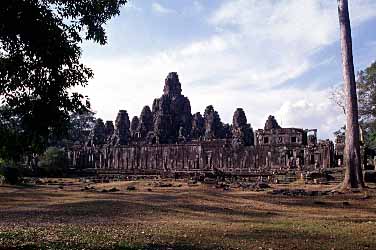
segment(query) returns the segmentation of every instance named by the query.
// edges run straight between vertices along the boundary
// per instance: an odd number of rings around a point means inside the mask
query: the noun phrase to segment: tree
[[[374,62],[365,69],[358,72],[356,81],[357,87],[358,102],[359,112],[359,122],[364,139],[364,146],[373,150],[376,150],[376,62]],[[343,86],[336,86],[330,91],[330,95],[329,99],[335,104],[343,110],[345,115],[345,98]]]
[[[358,72],[357,84],[359,100],[359,110],[360,122],[363,129],[365,133],[365,142],[367,147],[374,149],[376,149],[376,62],[375,62],[365,69]]]
[[[340,108],[341,108],[344,114],[346,115],[346,111],[344,95],[345,95],[344,92],[343,86],[335,86],[334,88],[330,90],[329,95],[330,93],[329,99]]]
[[[55,147],[48,147],[41,157],[39,163],[38,161],[38,165],[39,169],[38,168],[39,175],[46,176],[48,176],[59,177],[63,175],[67,167],[67,160],[65,151],[63,149]]]
[[[342,60],[342,64],[344,84],[346,115],[346,130],[344,156],[345,176],[340,188],[344,190],[352,188],[360,188],[364,187],[363,174],[362,174],[360,150],[359,137],[358,110],[355,75],[354,70],[352,48],[351,28],[348,7],[348,0],[338,0],[338,9],[340,29],[340,37]]]
[[[0,101],[8,107],[13,117],[18,117],[22,135],[28,143],[26,150],[32,152],[41,152],[47,147],[49,135],[60,136],[66,132],[69,119],[69,112],[86,111],[89,107],[88,99],[78,93],[70,93],[69,89],[75,86],[86,86],[93,74],[92,70],[86,67],[80,62],[81,50],[80,45],[83,40],[92,40],[102,45],[106,44],[106,35],[103,25],[112,17],[120,13],[120,7],[125,4],[127,0],[82,0],[78,1],[66,0],[1,0],[0,5]]]
[[[89,135],[91,131],[94,127],[96,119],[94,115],[95,113],[89,110],[87,112],[79,113],[74,113],[70,115],[70,122],[67,139],[73,143],[78,142],[81,144],[85,143],[89,138]]]
[[[20,121],[17,116],[13,116],[11,111],[9,107],[4,105],[5,106],[0,106],[0,137],[1,141],[0,146],[0,160],[8,160],[10,159],[16,161],[20,160],[28,143],[22,135],[23,131],[20,126]]]

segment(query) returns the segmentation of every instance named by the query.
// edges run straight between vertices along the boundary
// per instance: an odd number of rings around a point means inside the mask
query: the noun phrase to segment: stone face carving
[[[179,80],[178,75],[176,72],[170,72],[166,78],[165,81],[165,83],[163,91],[164,95],[171,97],[181,96],[182,89],[181,88],[181,84]]]
[[[214,106],[210,105],[208,106],[207,106],[204,113],[205,126],[205,134],[204,136],[206,140],[209,140],[223,138],[223,125],[220,119],[218,112],[214,110]]]
[[[155,99],[153,103],[154,125],[154,133],[156,137],[156,143],[173,143],[174,141],[174,135],[171,110],[170,109],[170,103],[171,105],[170,98],[166,95],[162,95],[162,97],[158,99]]]
[[[258,172],[281,170],[294,167],[311,169],[318,166],[325,168],[331,166],[334,159],[340,160],[339,152],[334,155],[334,146],[330,141],[326,143],[315,140],[309,140],[308,133],[316,130],[307,130],[291,128],[281,128],[273,116],[269,116],[264,129],[257,130],[255,134],[257,139],[254,144],[254,134],[243,110],[239,108],[234,112],[232,125],[222,123],[218,113],[211,105],[206,108],[203,117],[199,112],[192,116],[190,103],[187,97],[182,95],[182,88],[177,73],[169,73],[166,79],[162,96],[154,100],[151,111],[149,106],[144,107],[139,117],[135,116],[130,124],[127,112],[123,110],[119,111],[115,123],[115,130],[113,123],[109,121],[104,125],[102,120],[98,119],[90,135],[90,140],[86,146],[74,145],[73,150],[78,150],[71,154],[72,166],[108,169],[121,169],[126,172],[135,174],[139,173],[144,174],[146,169],[148,173],[164,173],[168,170],[187,172],[191,170],[195,173],[203,169],[217,171],[219,167],[222,171],[236,174],[243,170],[246,175],[250,170]],[[337,144],[336,150],[340,149]]]
[[[112,121],[106,121],[105,126],[105,131],[106,141],[108,142],[111,138],[114,132],[114,126]]]
[[[235,112],[234,111],[233,120],[233,128],[235,129],[243,127],[247,125],[247,119],[244,110],[241,108],[237,108]]]
[[[141,114],[140,115],[140,122],[138,127],[138,131],[140,134],[140,138],[145,139],[150,131],[153,131],[154,122],[153,121],[153,115],[151,111],[149,106],[145,106],[142,110]]]
[[[90,139],[88,144],[91,145],[102,145],[106,143],[106,139],[105,126],[102,119],[100,119],[100,118],[96,120],[94,127],[89,137]]]
[[[190,102],[188,98],[184,96],[180,95],[180,96],[173,97],[171,101],[171,109],[173,116],[173,122],[175,126],[174,127],[175,131],[179,131],[180,127],[182,127],[184,132],[183,136],[188,137],[190,134],[192,126],[192,118]]]
[[[157,143],[175,143],[180,137],[188,138],[191,132],[192,124],[191,106],[188,98],[182,95],[181,85],[176,71],[168,74],[165,83],[163,94],[160,99],[155,99],[153,103],[154,125],[154,133],[157,139]]]
[[[169,130],[172,128],[172,120],[170,115],[160,114],[159,114],[155,117],[154,128],[154,134],[156,138],[156,143],[164,144],[169,143],[174,143],[175,139],[173,135],[173,131]]]
[[[250,124],[247,124],[247,119],[243,109],[239,108],[235,111],[235,112],[233,116],[233,124],[232,128],[233,142],[232,140],[233,145],[240,145],[249,146],[254,144],[253,141],[254,141],[253,132],[252,128],[251,128]]]
[[[192,139],[198,139],[203,138],[203,137],[205,133],[205,121],[201,114],[198,112],[194,114],[192,120],[192,126],[191,135]]]
[[[115,121],[115,129],[111,142],[112,145],[124,145],[128,144],[130,136],[130,124],[129,117],[127,111],[123,110],[120,110]]]
[[[139,124],[139,118],[136,116],[134,116],[131,121],[130,128],[130,134],[132,139],[135,140],[137,139],[137,135]]]
[[[274,116],[270,115],[267,120],[264,127],[264,130],[276,129],[280,129],[281,128],[276,120]]]
[[[222,137],[226,139],[228,139],[232,138],[233,135],[232,130],[233,126],[229,124],[224,124],[223,127]]]
[[[233,145],[240,145],[247,146],[254,145],[254,135],[250,124],[247,124],[247,119],[243,110],[239,107],[234,113],[232,125],[222,123],[218,113],[211,104],[205,109],[204,118],[199,112],[192,116],[190,103],[189,99],[182,94],[182,89],[177,72],[172,72],[166,77],[162,96],[153,100],[152,111],[148,105],[144,107],[139,117],[135,116],[130,123],[127,112],[124,110],[119,111],[115,124],[115,130],[112,122],[106,122],[106,126],[99,120],[93,132],[91,143],[101,144],[108,143],[115,145],[125,145],[134,142],[144,144],[161,144],[184,143],[193,140],[202,140],[231,139]],[[269,116],[265,124],[265,130],[281,128],[273,116]]]

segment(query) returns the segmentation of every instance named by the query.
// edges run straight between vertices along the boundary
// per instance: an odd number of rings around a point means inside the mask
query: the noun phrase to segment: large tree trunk
[[[358,108],[355,77],[354,70],[352,48],[351,28],[348,7],[348,0],[338,0],[338,9],[340,28],[340,36],[343,72],[346,112],[346,125],[345,144],[344,155],[345,177],[341,187],[341,189],[361,188],[364,187],[363,174],[362,174],[360,150],[358,115]]]

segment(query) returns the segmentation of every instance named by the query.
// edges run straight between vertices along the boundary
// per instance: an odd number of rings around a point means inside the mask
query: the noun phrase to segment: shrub
[[[0,175],[4,178],[5,182],[13,185],[19,183],[22,177],[20,169],[15,165],[9,162],[6,162],[2,160],[0,162]]]
[[[43,155],[42,155],[38,164],[40,175],[49,176],[55,176],[53,177],[61,176],[63,175],[67,165],[67,160],[66,155],[64,149],[59,148],[55,147],[50,147],[48,148],[47,148]]]

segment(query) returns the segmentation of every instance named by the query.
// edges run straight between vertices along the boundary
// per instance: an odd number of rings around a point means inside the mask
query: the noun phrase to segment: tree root
[[[331,190],[332,193],[357,193],[365,191],[365,190],[369,188],[365,185],[359,184],[358,187],[351,187],[350,183],[346,183],[342,182],[332,189]]]

